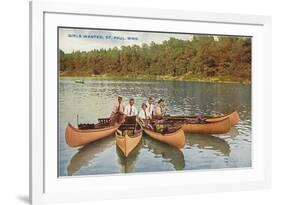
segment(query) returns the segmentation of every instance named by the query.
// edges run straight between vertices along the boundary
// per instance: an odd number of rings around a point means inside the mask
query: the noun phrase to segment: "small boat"
[[[97,140],[114,134],[114,132],[118,129],[120,125],[109,126],[96,126],[95,128],[87,129],[81,129],[73,127],[69,122],[67,128],[66,126],[65,135],[65,139],[67,144],[71,147],[75,147],[82,146],[86,144],[90,143]]]
[[[142,130],[138,130],[135,132],[131,131],[131,134],[129,130],[124,131],[122,135],[122,131],[121,131],[118,129],[115,133],[116,144],[120,149],[123,153],[126,158],[134,149],[140,142],[142,135]]]
[[[208,121],[197,123],[183,123],[182,128],[185,133],[207,134],[222,134],[226,133],[230,130],[231,126],[231,122],[229,116],[228,118],[222,119],[220,121],[206,122]]]
[[[132,124],[122,124],[119,128],[115,133],[116,144],[120,149],[123,153],[126,158],[139,143],[141,139],[142,135],[142,129],[136,122]]]
[[[84,80],[80,79],[78,79],[74,81],[76,82],[74,83],[77,83],[84,84]]]
[[[176,130],[175,132],[164,134],[153,131],[148,129],[144,127],[143,128],[144,132],[149,136],[155,139],[160,141],[178,148],[183,148],[185,144],[185,136],[182,128],[181,127]]]
[[[230,120],[231,126],[232,126],[236,125],[239,121],[240,119],[239,115],[237,111],[235,111],[231,113],[226,115],[208,116],[202,116],[206,118],[205,122],[215,122],[220,121],[224,119],[229,118]],[[195,119],[199,116],[165,116],[164,118],[168,120],[177,121],[182,121],[186,119]]]
[[[240,120],[240,119],[239,115],[237,111],[235,111],[231,113],[230,114],[221,116],[217,116],[211,117],[206,119],[206,122],[215,122],[220,121],[224,119],[229,118],[230,120],[231,126],[233,126],[237,124]]]

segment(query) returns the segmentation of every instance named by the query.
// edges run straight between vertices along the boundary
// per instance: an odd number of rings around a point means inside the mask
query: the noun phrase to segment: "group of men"
[[[111,115],[111,121],[115,123],[120,123],[124,120],[127,115],[129,117],[134,116],[138,116],[140,120],[145,120],[152,119],[153,116],[157,117],[161,117],[165,115],[165,111],[164,100],[162,99],[159,100],[156,106],[153,104],[153,100],[150,96],[147,101],[148,102],[143,103],[139,112],[137,108],[136,108],[134,104],[135,102],[133,98],[130,99],[128,104],[126,106],[124,105],[122,96],[118,96],[118,100],[117,101],[113,107]]]

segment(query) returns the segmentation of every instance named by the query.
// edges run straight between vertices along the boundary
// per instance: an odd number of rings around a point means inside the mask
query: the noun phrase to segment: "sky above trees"
[[[189,34],[181,34],[163,33],[143,32],[121,31],[104,30],[88,29],[59,28],[59,49],[66,53],[70,53],[74,51],[90,51],[96,49],[105,49],[117,47],[120,48],[121,46],[136,45],[149,44],[152,42],[156,43],[160,43],[171,38],[175,38],[183,40],[188,40],[192,39],[193,35]]]

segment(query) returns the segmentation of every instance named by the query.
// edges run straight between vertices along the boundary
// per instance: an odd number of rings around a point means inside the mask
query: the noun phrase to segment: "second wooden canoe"
[[[155,139],[160,141],[178,148],[183,148],[185,144],[185,136],[182,128],[181,128],[174,132],[173,133],[163,134],[156,132],[150,130],[143,127],[144,132],[149,136]]]
[[[213,122],[220,121],[224,119],[229,118],[230,120],[231,126],[233,126],[237,124],[240,120],[240,119],[239,115],[237,111],[235,111],[227,115],[219,116],[211,117],[206,119],[208,120],[205,121],[209,122]]]
[[[230,118],[226,118],[219,121],[212,122],[196,123],[186,123],[182,125],[182,128],[185,133],[189,133],[204,134],[222,134],[226,133],[230,130],[231,126]]]
[[[134,133],[134,134],[131,135],[128,133],[133,131],[123,131],[124,134],[122,134],[122,131],[118,130],[115,133],[116,144],[120,149],[123,153],[126,158],[134,149],[139,143],[141,139],[142,135],[142,130],[139,130]]]
[[[109,126],[104,128],[90,129],[84,130],[73,127],[69,122],[67,128],[66,126],[65,135],[65,139],[67,144],[71,147],[75,147],[82,146],[86,144],[90,143],[97,140],[114,134],[114,132],[118,129],[120,125],[113,126]]]
[[[210,116],[206,116],[206,122],[215,122],[220,121],[224,119],[229,118],[230,120],[231,126],[233,126],[237,124],[240,120],[240,119],[239,115],[237,111],[235,111],[225,115]],[[197,116],[165,116],[165,119],[175,121],[182,121],[186,119],[191,119],[199,117]]]

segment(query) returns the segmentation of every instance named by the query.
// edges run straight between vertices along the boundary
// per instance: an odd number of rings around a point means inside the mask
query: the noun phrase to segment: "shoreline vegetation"
[[[107,75],[91,76],[70,76],[60,75],[59,79],[62,80],[116,80],[120,81],[124,80],[133,81],[135,80],[140,81],[149,81],[154,80],[159,81],[163,80],[164,81],[179,81],[196,82],[217,83],[236,83],[247,84],[251,84],[251,81],[243,79],[239,79],[235,78],[234,80],[231,76],[225,77],[227,76],[215,77],[217,78],[204,77],[206,78],[198,77],[194,77],[196,76],[185,78],[187,77],[174,78],[176,77],[168,76],[157,76],[153,77],[149,76],[139,76],[141,75],[136,76],[132,76],[128,75],[124,76],[111,76]]]
[[[153,42],[149,44],[122,46],[119,48],[115,47],[110,49],[99,49],[88,51],[74,51],[71,53],[64,53],[61,49],[59,53],[59,71],[60,79],[85,79],[108,80],[166,80],[189,81],[203,82],[234,83],[251,84],[251,38],[243,37],[218,37],[202,35],[194,35],[192,40],[184,40],[172,38],[159,44]]]

